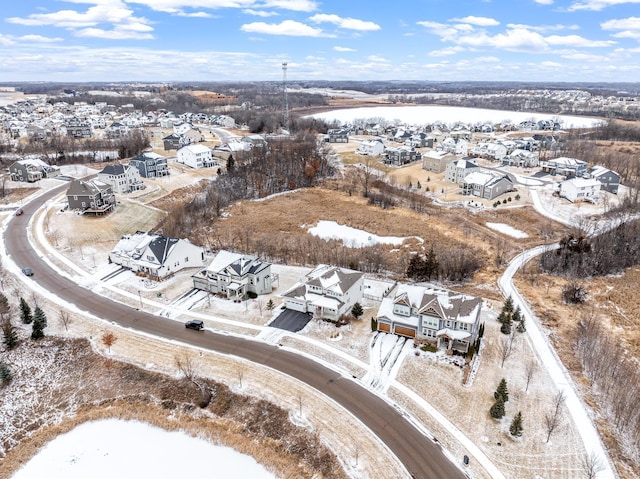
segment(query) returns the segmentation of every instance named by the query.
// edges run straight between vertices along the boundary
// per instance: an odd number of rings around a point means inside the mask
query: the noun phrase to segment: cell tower
[[[284,128],[289,129],[289,112],[287,90],[287,83],[286,85],[287,77],[287,62],[283,60],[282,64],[283,76],[283,118]]]

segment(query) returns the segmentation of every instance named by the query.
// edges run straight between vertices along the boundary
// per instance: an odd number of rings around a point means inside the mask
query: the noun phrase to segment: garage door
[[[395,334],[396,334],[412,338],[415,338],[416,334],[416,330],[409,328],[400,326],[396,326],[395,329]]]
[[[378,330],[384,332],[390,333],[391,331],[391,329],[390,324],[386,323],[379,322],[378,325]]]

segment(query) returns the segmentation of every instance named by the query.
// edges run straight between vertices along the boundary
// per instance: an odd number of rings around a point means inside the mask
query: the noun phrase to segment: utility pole
[[[283,120],[284,128],[288,130],[289,128],[289,109],[288,102],[287,87],[286,83],[287,79],[286,72],[287,74],[287,62],[283,60],[282,64],[283,76]]]

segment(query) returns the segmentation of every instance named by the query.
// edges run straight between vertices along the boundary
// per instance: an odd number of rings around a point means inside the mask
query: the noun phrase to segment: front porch
[[[470,333],[463,331],[452,330],[447,328],[440,330],[436,333],[437,343],[437,348],[449,351],[454,351],[462,353],[467,353],[469,348],[469,341],[471,337]]]

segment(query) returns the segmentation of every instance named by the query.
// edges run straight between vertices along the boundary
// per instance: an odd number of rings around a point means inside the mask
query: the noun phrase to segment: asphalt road
[[[62,299],[101,318],[112,321],[126,327],[226,354],[234,355],[272,368],[304,382],[337,402],[354,415],[381,439],[405,466],[412,477],[423,479],[462,479],[467,476],[444,455],[439,445],[428,439],[419,431],[396,409],[352,379],[343,376],[310,359],[262,342],[214,333],[210,331],[198,332],[187,329],[181,323],[140,311],[95,294],[59,274],[46,263],[32,247],[27,238],[28,219],[47,201],[67,188],[69,184],[64,184],[35,199],[22,207],[24,214],[10,219],[4,235],[7,253],[19,267],[30,267],[35,273],[31,278],[36,284],[38,289],[49,290]]]

